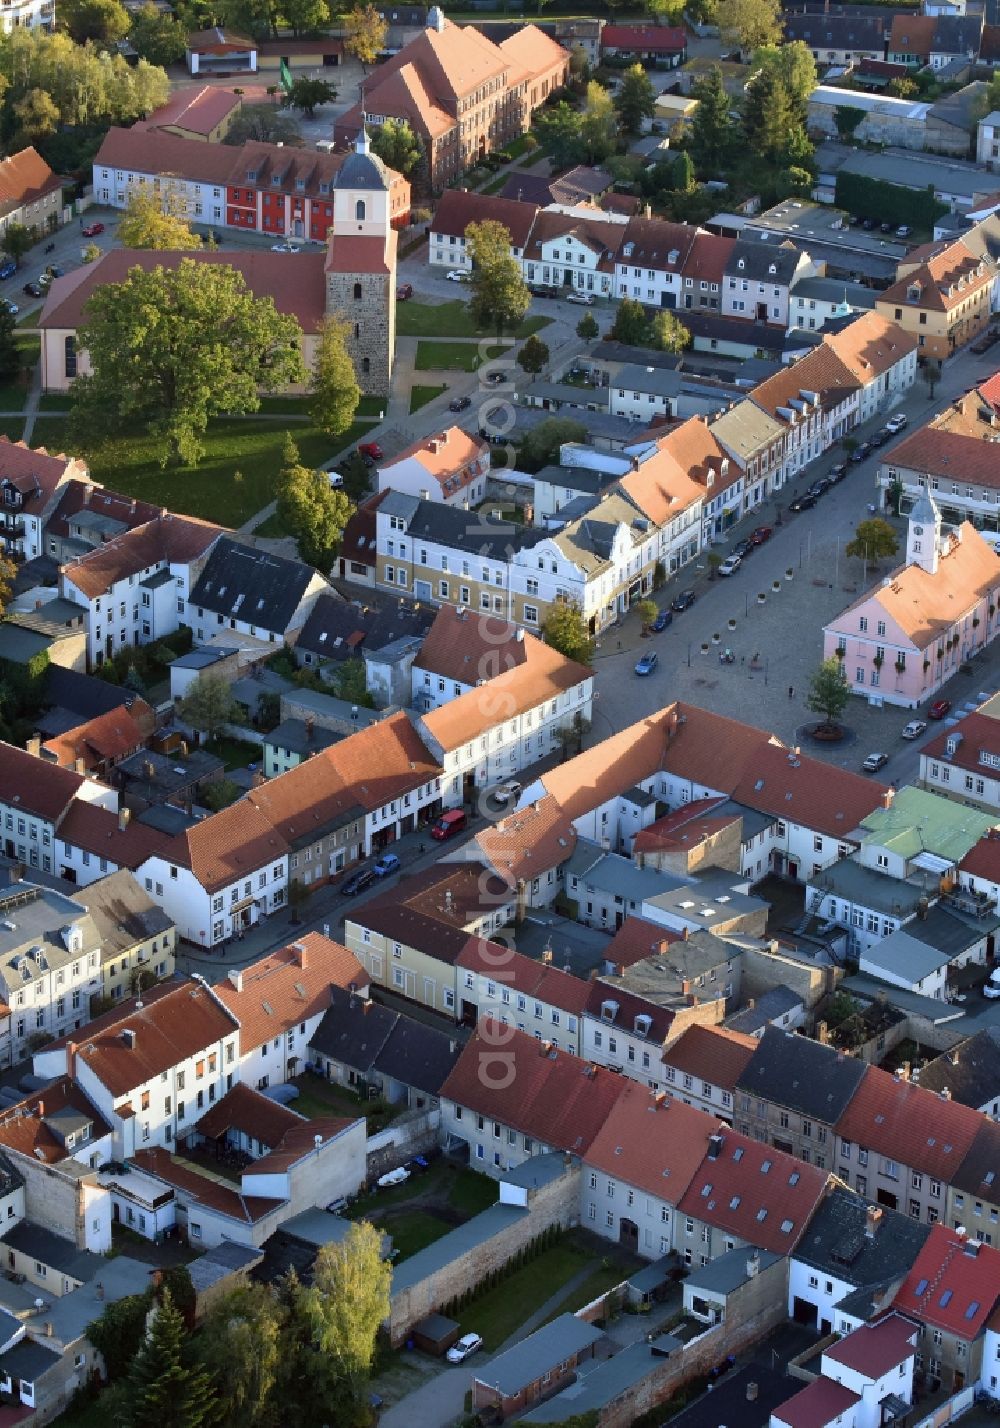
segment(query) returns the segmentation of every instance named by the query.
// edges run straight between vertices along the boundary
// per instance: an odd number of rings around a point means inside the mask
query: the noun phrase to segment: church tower
[[[908,516],[906,565],[920,565],[931,574],[936,574],[941,547],[941,515],[926,487],[917,498]]]
[[[396,233],[390,224],[388,178],[382,161],[371,152],[366,130],[362,126],[353,151],[345,159],[333,181],[333,222],[329,233],[326,263],[326,313],[347,320],[347,342],[362,393],[388,396],[395,342],[396,267]]]

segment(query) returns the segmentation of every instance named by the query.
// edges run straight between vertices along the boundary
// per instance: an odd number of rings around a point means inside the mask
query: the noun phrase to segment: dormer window
[[[247,182],[251,184],[256,184],[258,177],[258,171],[255,169],[248,169],[246,174]]]
[[[773,263],[769,265],[769,274],[775,275],[777,271],[776,265]]]
[[[745,270],[745,260],[739,257],[737,265],[739,270]]]
[[[328,195],[330,191],[330,185],[328,181],[321,181],[319,184],[319,191],[320,195]]]
[[[295,182],[296,191],[301,193],[305,191],[305,178],[297,178]]]
[[[634,251],[634,242],[627,242],[623,248],[623,257],[631,257]]]
[[[280,187],[282,179],[280,174],[274,173],[271,178],[272,187]]]

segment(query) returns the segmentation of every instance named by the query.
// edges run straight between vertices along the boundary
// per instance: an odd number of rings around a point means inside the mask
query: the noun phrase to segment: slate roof
[[[40,1224],[24,1219],[0,1236],[0,1243],[38,1261],[62,1274],[85,1283],[94,1277],[105,1262],[102,1257],[85,1250],[78,1249],[74,1242],[54,1233]]]
[[[803,254],[789,242],[778,243],[764,237],[741,236],[735,242],[725,267],[725,276],[759,282],[775,286],[788,285]],[[754,230],[746,230],[749,235]]]
[[[26,1337],[20,1340],[0,1358],[0,1370],[9,1375],[13,1382],[35,1383],[48,1371],[61,1363],[61,1353],[36,1340]]]
[[[777,1022],[780,1017],[803,1007],[803,998],[783,984],[767,990],[731,1016],[727,1017],[723,1024],[726,1029],[756,1036],[770,1023]]]
[[[1000,1203],[1000,1124],[984,1117],[966,1155],[958,1169],[953,1172],[952,1182],[955,1187],[994,1204]]]
[[[363,1000],[337,987],[331,990],[331,1004],[312,1037],[310,1048],[361,1073],[366,1077],[379,1073],[431,1095],[437,1095],[461,1054],[461,1045],[445,1032],[374,1002]]]
[[[229,537],[222,537],[214,548],[190,596],[190,603],[227,617],[235,616],[245,623],[284,634],[316,572],[308,565],[241,544]]]
[[[363,651],[374,652],[401,638],[409,636],[421,637],[431,627],[435,611],[425,608],[418,609],[396,603],[367,606],[355,601],[345,601],[335,594],[323,592],[318,596],[299,634],[295,649],[312,652],[325,660],[339,661],[360,655]],[[347,547],[347,535],[341,551],[348,558],[353,558]]]
[[[47,704],[64,708],[79,716],[81,721],[90,719],[115,709],[123,703],[128,707],[138,696],[130,698],[129,693],[101,679],[51,664],[46,671],[44,689]]]
[[[879,1206],[871,1206],[861,1197],[845,1189],[835,1188],[821,1203],[796,1248],[795,1260],[855,1286],[879,1286],[904,1277],[928,1238],[931,1227],[900,1212]],[[869,1208],[880,1212],[872,1235],[867,1234]]]
[[[481,556],[505,559],[510,551],[532,546],[552,535],[549,531],[496,521],[480,515],[471,523],[468,512],[439,502],[423,501],[400,492],[390,491],[380,505],[379,514],[401,516],[406,523],[407,534],[414,539],[421,539],[470,552]]]
[[[512,1347],[492,1358],[482,1370],[482,1377],[473,1369],[473,1378],[497,1390],[505,1397],[512,1397],[570,1359],[583,1354],[603,1338],[603,1331],[567,1312],[540,1327]]]
[[[939,1093],[947,1088],[954,1101],[978,1109],[1000,1096],[1000,1028],[989,1027],[978,1031],[955,1047],[920,1067],[919,1083],[922,1088]]]
[[[841,1055],[830,1048],[797,1034],[769,1027],[765,1032],[752,1059],[737,1081],[737,1088],[756,1097],[793,1110],[828,1125],[837,1122],[857,1091],[866,1071],[865,1065],[859,1060]]]
[[[167,931],[175,924],[148,895],[130,871],[121,869],[77,890],[74,898],[85,906],[93,919],[101,939],[102,961],[113,957],[139,942]]]

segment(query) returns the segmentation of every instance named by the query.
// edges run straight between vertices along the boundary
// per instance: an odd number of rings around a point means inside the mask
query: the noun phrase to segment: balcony
[[[25,530],[25,526],[23,518],[7,516],[0,518],[0,534],[8,539],[23,537]]]

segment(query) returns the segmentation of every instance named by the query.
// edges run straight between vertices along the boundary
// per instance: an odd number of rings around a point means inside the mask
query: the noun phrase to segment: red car
[[[99,235],[105,231],[105,225],[100,222],[95,222],[83,228],[82,231],[83,236],[90,238]]]
[[[751,534],[749,538],[752,545],[759,546],[766,542],[772,535],[772,528],[767,526],[762,526],[755,529]]]
[[[358,444],[358,452],[367,462],[375,462],[383,459],[384,455],[383,451],[379,444],[375,442],[367,442]]]
[[[403,283],[397,287],[397,300],[401,301],[410,300],[413,296],[413,286],[409,283]]]
[[[929,717],[936,720],[943,719],[949,712],[952,706],[950,701],[946,699],[941,699],[936,701],[929,707],[928,712]]]

